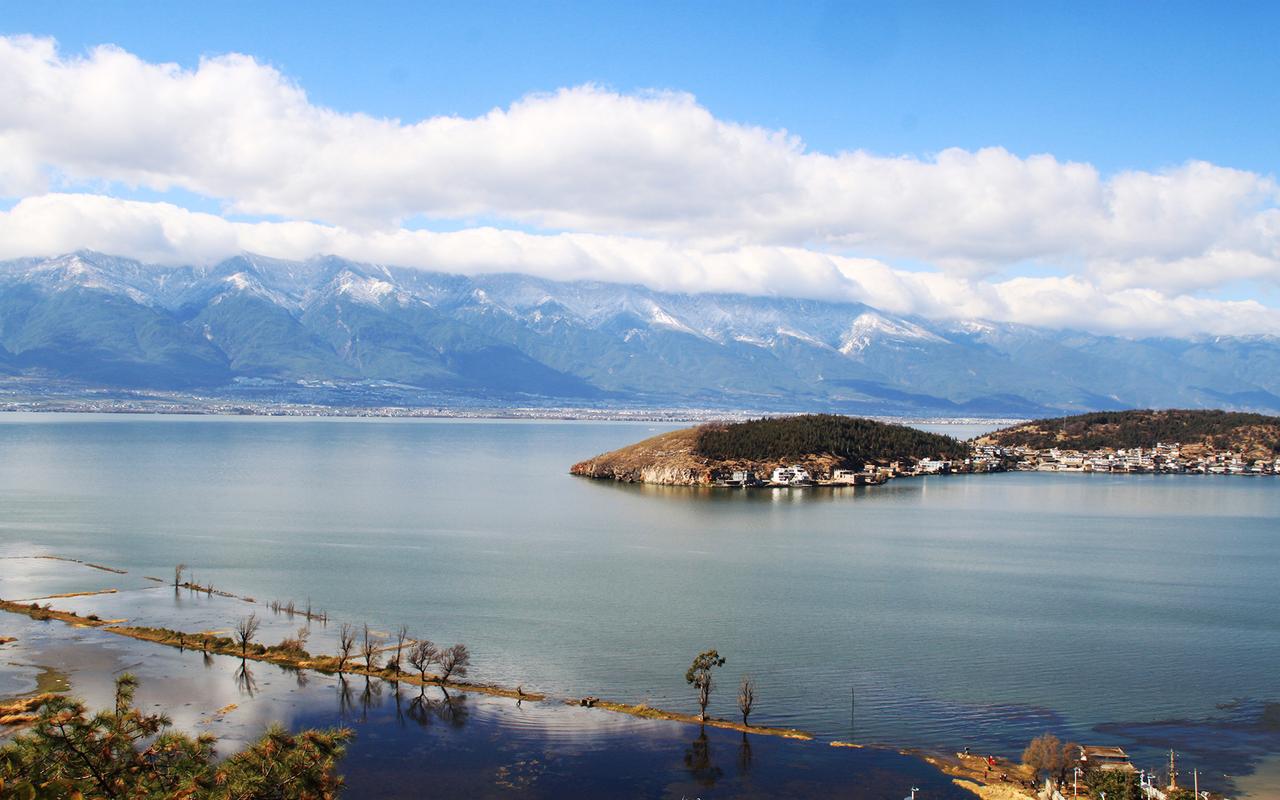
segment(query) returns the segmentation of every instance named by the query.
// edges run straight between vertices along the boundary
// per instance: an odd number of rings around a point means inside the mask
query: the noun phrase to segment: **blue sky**
[[[1105,171],[1156,168],[1195,159],[1272,174],[1280,163],[1280,4],[1272,2],[984,3],[939,2],[637,3],[286,3],[63,2],[8,4],[0,22],[4,32],[51,34],[71,53],[109,41],[151,60],[194,66],[202,54],[249,52],[295,78],[319,105],[411,120],[438,114],[474,115],[534,92],[593,81],[625,92],[652,87],[690,91],[718,117],[792,131],[822,151],[862,148],[885,154],[933,152],[948,147],[1002,146],[1021,155],[1048,152],[1061,159],[1089,161]]]
[[[1130,334],[1280,333],[1280,46],[1280,3],[699,2],[426,4],[67,2],[6,4],[0,22],[0,257],[54,254],[84,247],[152,261],[209,262],[243,250],[300,259],[321,253],[456,272],[519,271],[551,277],[626,281],[679,291],[735,291],[863,301],[899,313],[995,319]]]

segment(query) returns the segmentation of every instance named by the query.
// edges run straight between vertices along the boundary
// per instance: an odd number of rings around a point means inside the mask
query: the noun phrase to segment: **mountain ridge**
[[[470,276],[351,261],[327,255],[298,262],[244,254],[210,265],[160,266],[88,251],[0,262],[0,372],[107,387],[227,391],[249,380],[289,386],[301,381],[335,383],[390,382],[429,394],[494,401],[539,398],[583,402],[892,414],[1044,416],[1053,412],[1168,406],[1280,411],[1280,338],[1269,336],[1134,339],[981,320],[935,320],[889,312],[863,304],[721,293],[685,294],[596,281],[557,281],[510,272]]]

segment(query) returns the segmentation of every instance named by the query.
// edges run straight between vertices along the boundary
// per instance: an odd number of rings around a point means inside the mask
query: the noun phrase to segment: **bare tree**
[[[339,640],[340,660],[338,668],[340,673],[350,657],[355,641],[355,632],[352,625],[345,622],[341,624],[339,631]]]
[[[426,679],[426,669],[432,664],[439,660],[441,653],[435,644],[429,640],[423,639],[417,641],[410,649],[408,658],[409,662],[419,673],[424,683]]]
[[[395,635],[396,643],[393,660],[386,666],[397,674],[401,672],[402,654],[409,633],[407,625],[402,625],[397,628]]]
[[[754,704],[756,687],[754,679],[749,675],[744,675],[741,680],[738,695],[738,705],[741,712],[744,726],[749,726],[748,719]]]
[[[701,653],[696,656],[686,674],[686,682],[698,689],[698,700],[700,708],[700,720],[706,721],[706,710],[713,686],[712,669],[716,667],[722,666],[726,663],[726,659],[720,656],[716,650],[712,649]]]
[[[447,681],[454,675],[461,677],[466,675],[470,664],[470,655],[466,644],[456,644],[441,653],[438,661],[441,672],[441,681]]]
[[[256,617],[256,613],[251,613],[248,617],[242,618],[236,625],[235,631],[236,639],[239,643],[241,648],[242,658],[246,655],[248,645],[251,643],[260,626],[260,620]]]
[[[372,636],[369,628],[366,623],[363,627],[363,638],[361,648],[361,653],[364,657],[366,670],[373,670],[377,659],[377,651],[382,644],[382,640],[376,636]]]
[[[187,565],[183,563],[178,563],[174,569],[174,584],[175,591],[179,588],[182,581],[182,575],[188,569]]]
[[[1031,741],[1022,754],[1022,762],[1033,770],[1033,780],[1038,781],[1040,773],[1044,772],[1052,776],[1062,771],[1067,756],[1067,752],[1062,743],[1057,737],[1050,733],[1045,733]]]

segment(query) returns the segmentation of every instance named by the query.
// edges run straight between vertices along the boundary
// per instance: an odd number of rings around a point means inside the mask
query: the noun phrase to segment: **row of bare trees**
[[[409,663],[425,683],[428,669],[437,666],[436,679],[445,683],[452,678],[465,676],[471,663],[469,648],[464,643],[443,648],[427,639],[410,639],[408,627],[402,625],[396,631],[394,649],[384,668],[396,674],[403,672],[402,661],[406,656]],[[379,668],[379,659],[384,650],[384,640],[373,632],[367,624],[363,625],[357,643],[357,629],[349,623],[342,623],[338,632],[339,661],[338,672],[344,671],[358,645],[358,655],[363,659],[365,671],[373,671]],[[246,656],[261,626],[261,621],[254,612],[236,622],[234,639],[240,648],[242,658]],[[305,628],[299,630],[297,641],[300,648],[305,642]]]
[[[471,662],[469,650],[465,644],[457,644],[443,649],[427,639],[410,639],[408,627],[403,625],[396,629],[394,650],[385,668],[395,673],[403,672],[402,661],[407,653],[407,659],[425,683],[427,670],[433,666],[438,667],[437,680],[445,681],[466,675]],[[372,671],[378,668],[378,661],[385,644],[382,638],[372,633],[366,623],[362,628],[359,644],[359,655],[363,658],[365,670]],[[357,645],[357,630],[350,623],[342,623],[339,629],[339,672],[343,671]]]

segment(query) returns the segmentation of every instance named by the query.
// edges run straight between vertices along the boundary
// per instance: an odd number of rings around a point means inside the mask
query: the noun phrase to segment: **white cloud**
[[[83,247],[157,263],[211,263],[244,251],[285,259],[303,259],[322,252],[365,261],[467,274],[514,271],[555,279],[581,279],[641,283],[666,291],[721,291],[863,302],[893,312],[941,318],[976,318],[1140,336],[1188,332],[1218,334],[1280,333],[1280,312],[1251,301],[1224,301],[1164,294],[1147,288],[1110,288],[1079,276],[983,280],[942,273],[899,270],[877,260],[842,257],[795,247],[754,244],[712,252],[664,240],[584,233],[537,234],[492,228],[475,228],[452,232],[398,230],[356,230],[309,222],[233,222],[213,214],[194,212],[166,203],[129,201],[97,195],[50,194],[22,200],[0,216],[0,258],[56,255]]]
[[[361,259],[462,271],[521,270],[558,278],[593,277],[691,291],[723,290],[862,299],[895,310],[946,316],[968,315],[1119,331],[1275,331],[1274,312],[1258,304],[1219,304],[1202,294],[1239,281],[1280,284],[1280,191],[1271,177],[1194,161],[1159,172],[1133,171],[1104,177],[1090,164],[1063,162],[1049,155],[1020,157],[1000,148],[946,150],[929,157],[886,157],[858,151],[830,154],[811,151],[795,135],[719,120],[688,94],[664,91],[627,96],[589,85],[530,96],[475,118],[435,117],[413,122],[340,113],[312,104],[303,90],[274,69],[242,54],[204,58],[196,69],[149,63],[116,47],[99,47],[82,57],[63,56],[50,38],[0,37],[0,196],[24,199],[5,217],[2,250],[21,256],[84,247],[156,261],[210,260],[242,249],[290,257],[330,252]],[[106,192],[119,185],[162,191],[176,189],[215,199],[229,212],[280,220],[248,225],[163,204],[124,203],[105,197],[44,193],[87,186]],[[438,235],[398,227],[405,218],[494,221],[546,232],[540,235],[488,227]],[[1028,262],[1055,267],[1060,278],[1007,278],[1008,270]],[[888,265],[910,259],[934,270],[908,273]]]

